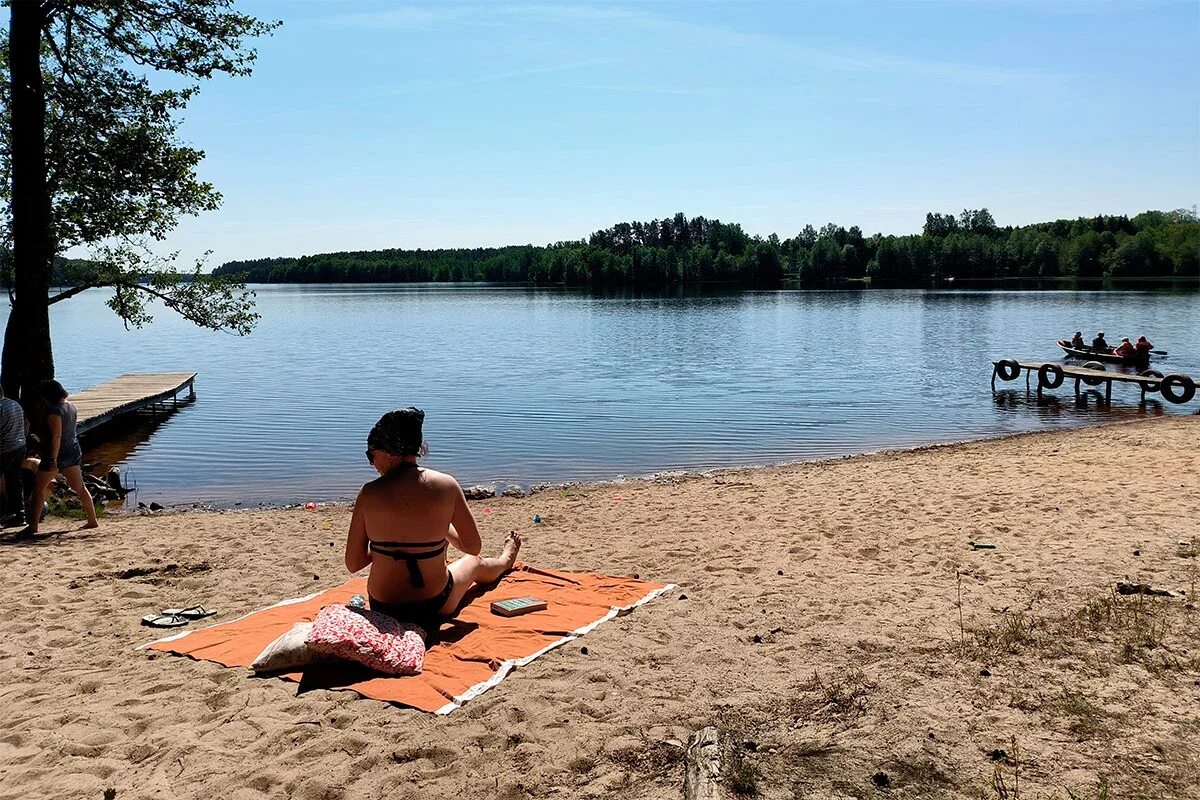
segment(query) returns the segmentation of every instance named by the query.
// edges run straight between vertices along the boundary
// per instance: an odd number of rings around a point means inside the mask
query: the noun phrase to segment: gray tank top
[[[73,404],[65,400],[49,408],[48,414],[62,417],[62,430],[60,447],[65,448],[72,446],[77,443],[77,410]]]

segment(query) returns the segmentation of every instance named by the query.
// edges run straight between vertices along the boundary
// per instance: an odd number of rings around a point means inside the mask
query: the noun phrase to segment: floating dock
[[[77,431],[83,434],[119,417],[145,409],[156,409],[169,403],[178,404],[180,394],[186,390],[188,399],[195,399],[194,383],[197,373],[129,373],[72,395],[68,398],[76,407],[78,414]]]
[[[1094,387],[1105,385],[1105,405],[1111,405],[1112,386],[1114,382],[1137,384],[1141,391],[1141,403],[1148,393],[1161,393],[1164,399],[1172,403],[1181,404],[1189,402],[1196,395],[1196,381],[1188,375],[1179,374],[1163,375],[1150,369],[1139,376],[1100,369],[1064,365],[1052,362],[1029,362],[1007,359],[994,362],[991,380],[992,391],[995,392],[997,377],[1005,381],[1017,380],[1024,371],[1028,391],[1033,375],[1037,380],[1037,394],[1040,399],[1044,389],[1056,389],[1068,378],[1074,378],[1074,395],[1079,398],[1081,383]]]

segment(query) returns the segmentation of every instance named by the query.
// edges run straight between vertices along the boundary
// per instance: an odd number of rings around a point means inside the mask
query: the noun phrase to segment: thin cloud
[[[373,96],[387,96],[420,93],[473,85],[517,79],[534,76],[568,71],[614,63],[618,59],[610,58],[595,58],[564,63],[497,72],[454,80],[435,80],[415,82],[373,93]]]
[[[683,20],[637,7],[554,3],[526,4],[403,6],[385,12],[348,15],[327,20],[332,24],[385,28],[427,28],[445,24],[491,26],[505,21],[520,22],[526,26],[551,24],[584,26],[590,33],[603,24],[652,32],[660,41],[672,40],[685,44],[736,49],[819,68],[858,72],[902,74],[923,78],[987,85],[1015,87],[1061,79],[1067,76],[1042,70],[982,65],[909,57],[852,47],[811,45],[772,35]]]

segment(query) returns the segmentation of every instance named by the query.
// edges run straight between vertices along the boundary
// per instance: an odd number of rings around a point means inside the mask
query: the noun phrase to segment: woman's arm
[[[62,431],[62,418],[56,414],[49,414],[47,418],[47,425],[50,435],[50,441],[46,454],[51,464],[56,466],[61,445]]]
[[[354,506],[347,539],[345,555],[345,563],[348,570],[352,573],[357,572],[371,563],[371,555],[369,548],[364,516],[362,498],[362,492],[360,492]]]
[[[480,555],[482,544],[474,517],[468,505],[461,487],[452,479],[453,487],[455,494],[455,505],[452,518],[447,537],[452,544],[463,553],[470,555]]]

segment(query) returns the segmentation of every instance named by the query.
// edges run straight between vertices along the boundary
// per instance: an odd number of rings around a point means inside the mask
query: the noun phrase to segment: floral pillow
[[[317,653],[353,661],[389,675],[416,675],[422,671],[425,651],[424,631],[419,626],[400,622],[387,615],[365,609],[353,609],[344,605],[331,605],[320,609],[306,643],[309,649]]]

